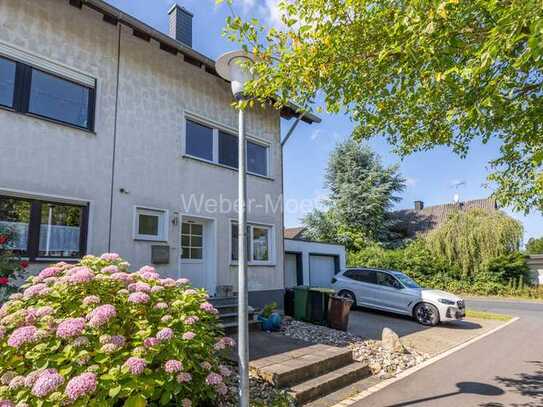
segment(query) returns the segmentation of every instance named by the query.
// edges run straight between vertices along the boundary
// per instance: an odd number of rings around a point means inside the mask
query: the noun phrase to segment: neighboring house
[[[0,163],[0,223],[14,227],[19,231],[18,252],[34,264],[77,259],[87,253],[117,252],[130,261],[135,268],[152,262],[163,275],[189,277],[195,286],[207,288],[213,296],[221,286],[237,286],[237,213],[235,207],[217,208],[216,203],[233,203],[237,198],[237,112],[231,107],[232,97],[229,84],[217,76],[213,61],[192,49],[192,14],[177,5],[170,10],[170,36],[161,33],[100,0],[1,0],[0,5],[0,141],[2,148]],[[283,219],[282,201],[275,212],[254,204],[249,211],[249,278],[250,300],[258,305],[273,299],[280,302],[283,289]],[[280,198],[282,190],[282,151],[280,143],[280,119],[298,116],[298,112],[288,108],[278,111],[268,108],[247,112],[248,196],[260,204],[268,197]],[[307,113],[302,120],[310,123],[318,119]]]
[[[530,255],[526,257],[526,260],[530,271],[531,283],[538,285],[543,285],[543,254],[538,254],[536,255]]]
[[[338,244],[332,243],[312,241],[303,239],[303,232],[306,228],[300,227],[295,228],[286,228],[284,231],[285,257],[284,261],[285,287],[290,288],[303,285],[317,287],[330,287],[334,275],[346,268],[346,251],[344,246]]]
[[[465,211],[477,208],[492,211],[496,211],[499,209],[494,198],[480,199],[425,207],[424,202],[420,201],[415,201],[414,209],[405,209],[393,212],[392,217],[394,222],[393,231],[398,234],[403,238],[412,238],[419,234],[425,234],[437,228],[447,220],[451,214],[458,210]]]

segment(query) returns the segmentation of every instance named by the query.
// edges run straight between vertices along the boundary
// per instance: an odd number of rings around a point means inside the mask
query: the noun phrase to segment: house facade
[[[16,250],[36,267],[59,260],[74,260],[85,254],[117,252],[136,267],[152,263],[162,275],[190,278],[195,286],[206,288],[213,295],[237,286],[236,260],[237,256],[237,112],[233,109],[229,84],[216,75],[213,61],[192,49],[192,14],[177,5],[170,10],[170,36],[161,33],[99,0],[2,0],[0,8],[0,224],[17,230]],[[280,299],[284,286],[284,265],[282,198],[282,152],[280,142],[280,118],[296,116],[296,111],[259,108],[246,113],[249,209],[249,278],[250,300],[258,304]]]

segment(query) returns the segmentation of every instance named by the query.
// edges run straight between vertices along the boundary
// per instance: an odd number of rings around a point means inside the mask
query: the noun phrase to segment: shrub
[[[220,351],[234,344],[230,338],[222,338],[217,327],[216,309],[206,301],[206,291],[191,289],[187,279],[160,278],[153,268],[147,266],[132,274],[128,273],[128,264],[114,254],[104,254],[100,258],[88,256],[75,266],[60,263],[42,270],[38,276],[29,278],[21,293],[15,294],[0,309],[0,400],[5,400],[3,406],[56,406],[67,404],[77,406],[144,406],[148,403],[155,405],[189,405],[213,404],[227,391],[220,373],[225,370],[220,364]]]
[[[28,262],[20,260],[13,252],[14,241],[16,238],[16,234],[13,229],[0,225],[0,305],[8,296],[8,295],[16,291],[17,289],[13,283],[16,278],[20,277],[24,270],[28,266]]]

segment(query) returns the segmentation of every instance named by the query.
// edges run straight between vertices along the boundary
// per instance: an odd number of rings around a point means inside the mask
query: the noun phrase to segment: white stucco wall
[[[194,66],[184,62],[181,55],[174,56],[159,49],[158,43],[153,40],[149,43],[134,37],[131,29],[121,26],[118,114],[112,224],[111,250],[118,252],[136,267],[151,262],[151,243],[133,240],[133,206],[144,206],[169,210],[169,225],[170,265],[157,267],[165,274],[177,276],[180,239],[180,221],[175,226],[171,220],[186,215],[182,205],[182,195],[187,201],[192,193],[198,197],[233,200],[237,199],[237,171],[183,157],[184,114],[189,112],[226,128],[237,129],[237,114],[231,106],[232,99],[229,86],[226,82]],[[0,163],[0,191],[25,191],[35,195],[68,197],[91,203],[88,253],[101,253],[107,249],[115,112],[119,28],[104,22],[101,15],[85,7],[81,11],[62,0],[1,0],[0,5],[0,41],[87,73],[97,80],[96,127],[94,134],[0,109],[0,135],[2,159]],[[256,109],[247,114],[246,128],[250,136],[270,144],[270,178],[248,175],[248,196],[257,202],[248,216],[249,221],[274,226],[274,261],[272,266],[249,266],[249,289],[283,289],[282,209],[272,213],[264,208],[266,195],[278,200],[282,191],[282,178],[279,115],[277,111]],[[236,218],[236,212],[218,213],[191,210],[190,214],[212,218],[216,232],[216,284],[221,285],[236,285],[236,273],[230,262],[230,220]]]

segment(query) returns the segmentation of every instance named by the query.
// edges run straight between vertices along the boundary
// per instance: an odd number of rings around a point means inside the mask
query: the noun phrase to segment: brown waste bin
[[[336,329],[338,330],[347,331],[348,327],[349,318],[349,314],[353,301],[347,298],[342,297],[338,296],[329,296],[329,302],[328,321],[330,328]]]

